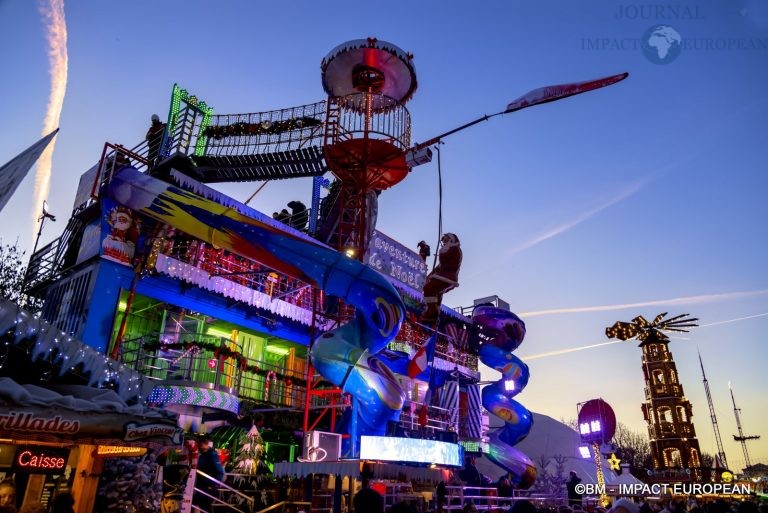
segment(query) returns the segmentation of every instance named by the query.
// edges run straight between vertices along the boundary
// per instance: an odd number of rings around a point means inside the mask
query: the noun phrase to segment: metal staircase
[[[24,286],[25,293],[31,296],[38,297],[42,295],[46,287],[61,275],[63,271],[75,264],[79,247],[82,240],[85,223],[82,217],[74,214],[70,219],[62,235],[39,250],[32,255],[25,273]]]

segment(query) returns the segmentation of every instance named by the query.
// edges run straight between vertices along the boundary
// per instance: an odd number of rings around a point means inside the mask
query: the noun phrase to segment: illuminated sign
[[[160,423],[153,423],[141,424],[134,422],[129,422],[124,425],[124,433],[123,440],[128,442],[157,437],[166,437],[171,439],[177,445],[182,443],[183,437],[183,431],[175,425]]]
[[[51,417],[39,415],[31,411],[21,411],[11,410],[0,414],[0,428],[11,430],[52,433],[57,434],[76,434],[80,429],[80,423],[78,420],[57,415]]]
[[[424,285],[427,268],[426,264],[417,253],[378,231],[374,231],[367,251],[364,260],[368,265],[386,276],[393,278],[419,291]]]
[[[581,404],[578,413],[578,429],[582,443],[605,443],[611,440],[615,432],[616,426],[616,421],[615,414],[610,405],[601,399],[594,399]]]
[[[390,437],[370,436],[362,435],[360,449],[360,459],[366,459],[382,461],[393,461],[409,463],[420,463],[456,466],[462,466],[462,447],[457,444],[433,440],[404,438],[400,437]]]
[[[69,449],[43,446],[21,446],[17,448],[13,462],[13,470],[20,472],[35,474],[62,474],[66,467],[70,451]]]
[[[142,456],[147,452],[147,448],[139,447],[115,446],[106,446],[98,445],[95,456],[104,458],[111,457],[131,457]]]
[[[581,435],[592,433],[596,433],[601,431],[601,425],[599,420],[593,420],[595,421],[580,423],[580,433]]]

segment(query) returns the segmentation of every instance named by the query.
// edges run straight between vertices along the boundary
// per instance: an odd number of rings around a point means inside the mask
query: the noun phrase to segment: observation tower
[[[417,88],[416,74],[411,55],[393,44],[373,38],[346,41],[330,51],[321,64],[323,86],[328,96],[323,148],[327,166],[339,180],[332,214],[325,217],[319,231],[320,239],[358,259],[362,258],[376,222],[377,197],[380,192],[402,181],[408,173],[410,167],[406,157],[410,147],[411,128],[410,115],[405,106]]]

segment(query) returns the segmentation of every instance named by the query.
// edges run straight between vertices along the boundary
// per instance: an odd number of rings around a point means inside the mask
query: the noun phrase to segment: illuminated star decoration
[[[606,460],[609,464],[610,466],[610,470],[620,471],[620,464],[621,460],[614,454],[616,453],[612,453],[610,457]]]
[[[606,328],[606,334],[608,338],[617,338],[621,340],[628,340],[634,337],[641,342],[648,340],[654,340],[662,342],[670,340],[662,331],[684,332],[688,332],[690,328],[698,326],[696,323],[697,318],[689,318],[687,314],[683,314],[664,320],[666,312],[656,316],[653,321],[649,323],[644,317],[640,316],[635,318],[630,322],[616,322],[613,326]]]

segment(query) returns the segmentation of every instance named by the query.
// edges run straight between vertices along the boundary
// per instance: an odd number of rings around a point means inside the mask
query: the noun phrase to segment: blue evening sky
[[[527,321],[528,336],[518,351],[521,358],[605,342],[604,328],[615,321],[664,312],[693,314],[704,325],[671,345],[687,397],[692,401],[702,451],[716,453],[696,352],[702,351],[731,468],[743,466],[742,449],[731,440],[736,430],[727,383],[732,380],[746,433],[764,435],[750,446],[752,461],[768,462],[768,417],[762,411],[768,387],[765,348],[768,314],[766,142],[768,138],[768,4],[755,0],[720,0],[664,3],[660,16],[646,4],[580,0],[453,2],[168,1],[94,2],[66,0],[69,76],[54,159],[50,205],[59,222],[46,225],[43,244],[59,235],[70,213],[79,175],[98,160],[105,140],[132,147],[143,139],[152,112],[165,118],[174,81],[207,102],[218,113],[257,112],[323,100],[319,64],[327,52],[345,40],[376,36],[413,53],[420,88],[409,105],[414,141],[421,141],[487,113],[501,111],[508,102],[535,87],[630,72],[628,80],[602,90],[498,118],[447,138],[442,148],[443,230],[458,233],[465,253],[459,288],[444,297],[448,305],[470,305],[473,299],[498,293]],[[641,431],[643,390],[639,348],[632,342],[531,359],[531,382],[518,399],[531,409],[558,418],[575,418],[577,403],[600,396],[613,405],[619,420]],[[3,110],[0,162],[6,162],[39,138],[50,88],[43,23],[35,1],[0,0],[0,94]],[[437,164],[417,167],[405,181],[380,196],[379,229],[412,247],[423,238],[435,246],[438,227]],[[31,250],[33,243],[32,173],[0,215],[0,238]],[[666,65],[653,64],[639,49],[639,38],[653,25],[669,25],[682,36],[685,46],[677,59]],[[251,204],[269,214],[294,198],[309,203],[310,180],[269,183]],[[659,304],[582,312],[540,314],[544,310],[648,303]],[[244,201],[259,184],[221,185],[223,191]]]

